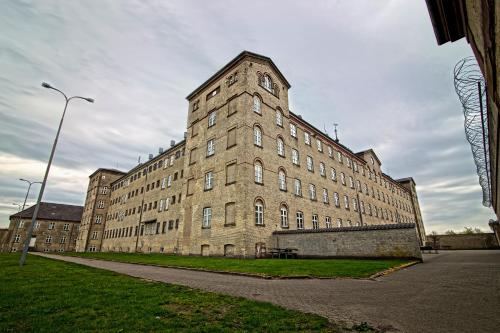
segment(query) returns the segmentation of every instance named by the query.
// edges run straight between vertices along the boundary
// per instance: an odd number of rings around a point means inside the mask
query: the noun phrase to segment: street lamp
[[[65,99],[65,104],[63,112],[56,135],[52,148],[48,163],[46,169],[44,177],[39,193],[36,205],[33,214],[31,223],[28,229],[27,237],[25,241],[22,254],[19,262],[20,266],[23,266],[25,261],[28,250],[34,226],[40,206],[47,180],[50,168],[53,158],[58,139],[61,129],[68,104],[72,99],[82,99],[88,102],[93,103],[95,99],[78,96],[73,96],[69,98],[60,90],[51,86],[47,83],[43,82],[42,87],[50,89],[57,91],[63,95]]]
[[[32,182],[28,180],[22,178],[18,180],[20,180],[28,183],[29,184],[26,195],[24,201],[24,202],[22,206],[22,210],[26,209],[25,208],[26,203],[30,190],[31,186],[34,184],[41,184],[43,183],[38,181]]]

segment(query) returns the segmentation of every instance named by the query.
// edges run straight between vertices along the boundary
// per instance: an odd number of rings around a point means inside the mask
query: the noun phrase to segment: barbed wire
[[[489,144],[488,139],[488,131],[486,103],[486,87],[484,78],[475,57],[468,57],[459,61],[454,68],[454,82],[455,90],[463,107],[464,116],[465,118],[464,123],[466,138],[470,144],[479,180],[483,193],[483,205],[491,208],[490,167],[488,161]]]

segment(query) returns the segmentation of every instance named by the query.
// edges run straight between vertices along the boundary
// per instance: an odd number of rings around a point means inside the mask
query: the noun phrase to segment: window
[[[296,149],[292,149],[292,163],[295,165],[299,165],[299,153]]]
[[[205,174],[205,184],[204,189],[207,190],[211,190],[213,187],[213,177],[214,179],[213,173],[214,172],[210,171]]]
[[[261,101],[259,97],[255,95],[253,98],[253,112],[260,114],[261,114]]]
[[[288,228],[288,211],[286,206],[284,205],[282,205],[280,209],[280,213],[281,227],[284,228]]]
[[[69,229],[69,223],[65,223],[63,226],[63,230],[66,231],[70,230]]]
[[[325,218],[325,227],[328,228],[332,228],[331,219],[331,217],[327,216]]]
[[[280,110],[276,110],[276,125],[281,126],[279,127],[283,127],[283,115],[281,111]]]
[[[214,155],[215,151],[215,140],[213,139],[211,139],[207,141],[207,157]]]
[[[53,230],[55,226],[55,223],[54,222],[50,222],[48,228],[48,230]]]
[[[321,142],[318,138],[316,142],[317,144],[317,149],[319,152],[323,152],[322,141]]]
[[[231,163],[226,166],[226,185],[232,184],[232,183],[236,182],[236,163]]]
[[[163,179],[162,177],[161,184],[161,189],[165,189],[166,185],[166,177],[164,177]]]
[[[286,175],[284,170],[283,169],[279,169],[278,174],[279,185],[279,189],[283,191],[286,191],[287,188],[286,183]]]
[[[342,185],[346,185],[346,182],[345,175],[342,171],[341,174],[341,179]]]
[[[339,198],[339,194],[336,192],[334,192],[334,202],[336,207],[339,207],[340,205]]]
[[[312,172],[313,172],[313,160],[311,156],[307,156],[307,169]]]
[[[331,146],[328,146],[328,156],[331,158],[333,158],[333,150]]]
[[[98,207],[96,208],[104,208],[104,200],[103,202],[102,200],[98,202]]]
[[[278,137],[277,140],[277,145],[278,155],[284,157],[285,155],[285,150],[284,143],[282,139]]]
[[[211,127],[215,125],[216,123],[216,111],[213,111],[209,113],[208,118],[208,127]]]
[[[203,217],[202,228],[209,228],[211,227],[211,223],[212,211],[211,207],[206,207],[204,208],[203,209]]]
[[[304,222],[303,213],[300,211],[299,210],[296,214],[296,217],[297,229],[304,229]]]
[[[351,189],[352,188],[354,188],[354,182],[352,176],[349,176],[349,181]]]
[[[96,224],[100,224],[102,221],[102,217],[101,215],[97,215],[96,218],[95,222]]]
[[[225,204],[225,225],[227,226],[231,225],[235,225],[235,215],[236,211],[235,202],[230,202]]]
[[[365,209],[364,202],[362,201],[360,201],[360,209],[363,214],[365,214]]]
[[[101,194],[106,195],[108,191],[108,187],[106,186],[104,186],[101,191]]]
[[[297,196],[302,196],[301,181],[299,179],[295,179],[294,186],[294,194]]]
[[[358,203],[356,198],[353,198],[352,201],[354,211],[358,211]]]
[[[331,168],[331,180],[333,181],[337,181],[337,177],[336,170],[333,168]]]
[[[256,161],[254,165],[255,181],[256,183],[261,184],[263,183],[263,170],[261,162],[257,161]]]
[[[326,188],[323,188],[323,202],[327,204],[328,202],[329,204],[329,200],[328,191]]]
[[[158,210],[160,212],[162,212],[164,207],[164,199],[160,199],[159,201]]]
[[[339,162],[342,163],[343,163],[342,154],[340,151],[337,151],[337,157]]]
[[[94,231],[92,235],[92,239],[98,239],[98,232],[96,231]]]
[[[36,221],[35,226],[35,230],[39,228],[40,226],[40,222],[38,221]]]
[[[263,203],[259,198],[255,203],[255,224],[258,225],[264,225],[263,207]]]
[[[166,212],[169,208],[170,198],[166,198],[165,201],[164,209]]]
[[[315,185],[311,184],[309,184],[309,189],[310,199],[312,200],[316,200],[316,190]]]
[[[254,145],[259,146],[257,147],[262,147],[262,131],[259,126],[254,126]]]
[[[194,164],[196,161],[197,155],[196,157],[197,153],[196,155],[197,151],[197,148],[193,148],[190,152],[189,159],[189,164]]]
[[[319,229],[318,215],[317,214],[313,214],[312,217],[312,221],[313,229]]]
[[[233,128],[228,130],[227,139],[227,148],[230,148],[236,145],[236,127]]]
[[[207,93],[206,100],[208,100],[215,96],[219,93],[220,89],[220,86],[216,88],[208,94]]]
[[[188,179],[187,186],[187,195],[192,195],[194,192],[194,184],[195,186],[194,178],[190,178],[192,179]]]
[[[320,174],[321,176],[326,177],[325,166],[323,162],[320,162],[319,166]]]
[[[262,79],[262,81],[261,83],[264,88],[270,92],[274,93],[273,85],[272,80],[269,75],[265,74]]]
[[[290,124],[290,135],[295,138],[297,138],[297,129],[295,124]]]
[[[199,100],[195,101],[194,101],[192,105],[192,111],[196,111],[199,107]]]
[[[344,200],[345,208],[348,209],[349,209],[349,199],[347,195],[344,195]]]
[[[47,235],[46,238],[45,243],[51,243],[52,241],[52,236],[51,235]]]
[[[308,132],[304,132],[304,141],[306,145],[311,145],[310,134]]]
[[[14,238],[14,243],[19,243],[20,241],[20,237],[22,237],[18,234],[16,234]]]

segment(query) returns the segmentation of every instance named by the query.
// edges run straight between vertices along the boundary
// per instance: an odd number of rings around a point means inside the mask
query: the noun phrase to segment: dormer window
[[[277,84],[273,83],[273,81],[269,74],[265,73],[266,74],[258,73],[258,77],[259,85],[261,86],[269,92],[279,98],[279,90]]]

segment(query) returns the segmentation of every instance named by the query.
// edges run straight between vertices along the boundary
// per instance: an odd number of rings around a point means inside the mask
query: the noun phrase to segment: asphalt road
[[[137,277],[170,283],[178,284],[210,291],[270,302],[289,308],[321,315],[335,321],[343,321],[349,323],[359,323],[364,321],[386,332],[400,332],[417,333],[432,332],[475,333],[500,332],[500,251],[481,250],[481,251],[444,251],[439,254],[424,255],[424,263],[413,266],[373,280],[341,279],[306,279],[270,280],[241,276],[130,264],[44,254],[38,254],[43,256],[109,270]]]

